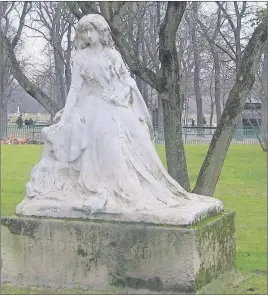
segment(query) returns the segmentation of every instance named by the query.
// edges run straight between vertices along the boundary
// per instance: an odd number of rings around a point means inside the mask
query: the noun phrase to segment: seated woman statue
[[[160,160],[154,146],[150,115],[135,82],[131,77],[119,53],[114,47],[109,26],[102,16],[94,14],[83,16],[78,23],[75,36],[76,52],[73,62],[72,81],[64,109],[57,123],[43,129],[45,143],[42,157],[40,161],[32,170],[30,180],[26,186],[26,196],[16,209],[17,214],[25,215],[78,218],[105,218],[113,216],[116,220],[142,221],[160,223],[190,224],[213,212],[220,212],[223,208],[222,202],[214,198],[192,194],[185,191],[167,172]]]

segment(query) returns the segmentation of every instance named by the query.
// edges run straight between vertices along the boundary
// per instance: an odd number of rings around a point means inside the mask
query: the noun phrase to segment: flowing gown
[[[43,129],[45,144],[42,158],[32,171],[30,181],[27,185],[25,200],[17,208],[17,213],[29,214],[33,206],[38,212],[45,211],[49,207],[49,212],[56,211],[55,215],[66,217],[87,216],[95,212],[120,213],[155,210],[168,208],[182,207],[186,204],[202,200],[208,208],[218,211],[222,209],[222,203],[216,199],[187,193],[167,172],[157,154],[152,137],[150,115],[135,82],[129,74],[119,53],[114,49],[107,49],[101,52],[96,52],[93,56],[85,49],[77,52],[73,63],[72,84],[67,99],[74,99],[75,103],[69,114],[65,124],[58,123]],[[35,204],[28,206],[25,202]],[[53,213],[43,213],[49,215]]]

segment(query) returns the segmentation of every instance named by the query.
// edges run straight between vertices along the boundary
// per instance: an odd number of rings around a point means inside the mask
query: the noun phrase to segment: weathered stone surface
[[[131,290],[153,292],[196,293],[217,278],[228,273],[235,271],[235,240],[234,213],[227,211],[217,216],[204,220],[195,226],[187,227],[152,225],[151,224],[77,220],[51,219],[46,218],[8,217],[2,219],[2,282],[24,285],[46,286],[56,288],[83,288],[93,290],[111,291],[117,289],[116,293]]]

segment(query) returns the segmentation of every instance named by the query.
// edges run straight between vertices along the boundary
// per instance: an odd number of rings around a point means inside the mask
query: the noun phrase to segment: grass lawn
[[[225,291],[225,294],[267,294],[267,201],[267,173],[266,169],[267,165],[266,155],[258,145],[232,145],[229,150],[216,190],[215,197],[223,200],[225,207],[236,211],[237,247],[237,268],[248,277],[239,285]],[[1,175],[2,217],[14,213],[16,204],[22,200],[24,194],[25,184],[29,177],[30,171],[40,158],[42,153],[42,146],[16,145],[2,145],[2,171]],[[192,187],[193,187],[198,173],[208,147],[207,145],[186,145],[186,149],[188,165],[188,170]],[[16,289],[7,285],[2,287],[2,294],[30,294],[29,289]],[[165,154],[163,145],[157,147],[160,156],[165,164]],[[39,294],[45,294],[41,290]]]

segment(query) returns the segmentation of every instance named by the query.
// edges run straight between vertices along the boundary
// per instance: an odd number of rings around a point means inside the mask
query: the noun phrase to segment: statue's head
[[[114,47],[114,43],[112,39],[110,30],[109,26],[106,21],[101,15],[97,14],[89,14],[82,17],[79,21],[77,25],[76,30],[75,41],[76,49],[82,49],[88,47],[92,43],[96,42],[100,42],[104,47],[108,47],[112,48]]]

